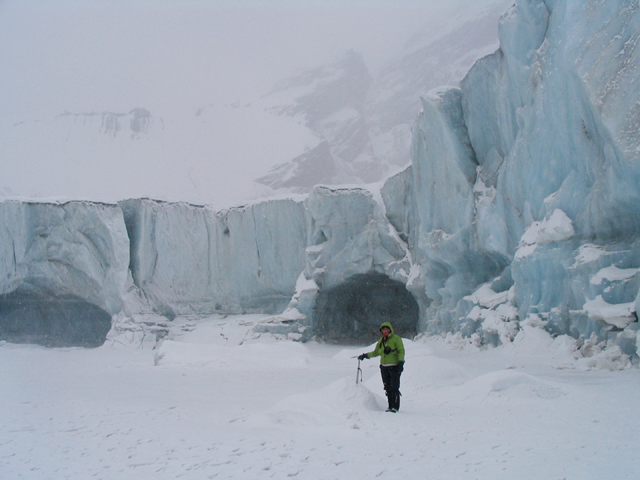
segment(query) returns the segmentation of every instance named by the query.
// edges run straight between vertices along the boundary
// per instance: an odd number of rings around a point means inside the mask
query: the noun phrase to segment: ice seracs
[[[632,275],[596,285],[589,281],[602,268],[614,267],[626,271],[638,268],[638,172],[634,146],[638,139],[633,113],[640,91],[633,87],[638,77],[637,51],[631,47],[636,36],[638,12],[624,1],[588,6],[576,1],[544,2],[517,1],[500,20],[500,50],[476,63],[459,87],[425,97],[425,115],[419,119],[414,136],[413,172],[423,251],[436,253],[421,268],[438,272],[440,288],[431,297],[443,303],[428,321],[435,331],[457,330],[483,331],[465,298],[477,287],[465,283],[479,272],[491,275],[491,268],[481,262],[489,259],[496,275],[493,283],[499,292],[513,288],[513,302],[521,319],[535,313],[547,319],[547,330],[587,338],[593,333],[613,341],[628,334],[616,333],[621,328],[637,331],[637,321],[631,313],[631,305],[636,302],[637,284]],[[469,192],[475,181],[477,202],[473,206]],[[433,195],[448,184],[452,193]],[[454,250],[451,244],[456,235],[459,239]]]

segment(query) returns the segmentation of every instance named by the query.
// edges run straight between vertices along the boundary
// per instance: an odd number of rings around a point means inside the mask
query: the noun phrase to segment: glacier
[[[413,139],[414,204],[421,222],[415,237],[428,259],[421,267],[443,273],[430,276],[432,304],[428,331],[459,330],[469,334],[485,332],[477,315],[470,315],[475,307],[493,310],[466,299],[475,287],[488,283],[497,292],[513,289],[511,303],[518,311],[500,315],[505,325],[535,315],[542,318],[548,330],[556,334],[617,339],[628,348],[626,338],[637,337],[637,274],[593,284],[588,280],[606,268],[638,269],[638,140],[638,55],[639,19],[637,2],[517,1],[500,20],[500,50],[476,63],[458,88],[432,91],[416,124]],[[619,320],[618,306],[627,304],[624,322]],[[583,249],[597,249],[600,254],[586,257]],[[597,310],[592,303],[601,296],[602,308]]]
[[[86,318],[96,317],[94,332],[66,343],[84,345],[128,338],[153,346],[168,335],[170,323],[177,317],[260,312],[273,315],[253,328],[255,332],[270,332],[299,340],[318,339],[347,343],[365,343],[374,338],[380,321],[391,320],[402,335],[453,334],[474,342],[494,345],[510,342],[532,326],[575,339],[575,349],[585,355],[600,343],[618,348],[627,355],[637,355],[640,296],[640,92],[637,42],[640,37],[640,9],[636,1],[517,0],[499,23],[500,48],[474,64],[458,87],[439,87],[424,95],[412,134],[411,165],[379,184],[364,186],[314,186],[310,192],[217,211],[205,206],[133,198],[113,204],[82,202],[51,204],[5,201],[1,206],[0,339],[62,345]],[[46,328],[63,300],[75,305],[65,320]],[[105,332],[105,318],[110,319],[110,331]]]
[[[220,211],[179,203],[168,203],[145,199],[120,201],[128,234],[131,241],[130,268],[134,283],[157,311],[172,319],[177,315],[204,314],[216,312],[227,313],[281,312],[288,303],[297,279],[304,265],[304,253],[307,241],[306,216],[301,204],[292,200],[272,201]]]
[[[47,346],[97,346],[102,344],[112,325],[112,318],[122,311],[128,282],[129,242],[122,212],[117,206],[83,202],[71,202],[60,205],[6,201],[0,204],[0,239],[0,337],[9,340],[43,344]]]

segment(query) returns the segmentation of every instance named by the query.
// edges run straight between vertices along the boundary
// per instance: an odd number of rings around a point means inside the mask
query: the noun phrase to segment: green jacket
[[[367,353],[368,358],[372,358],[377,356],[381,356],[380,365],[395,365],[399,362],[405,360],[405,349],[401,337],[395,334],[393,328],[389,322],[385,322],[379,328],[386,327],[390,328],[391,332],[385,341],[383,336],[377,343],[375,349],[371,352]],[[384,350],[386,346],[391,347],[391,352],[385,355]]]

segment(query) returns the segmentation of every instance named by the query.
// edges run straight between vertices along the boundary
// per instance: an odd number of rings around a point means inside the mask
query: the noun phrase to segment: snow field
[[[313,479],[566,479],[637,478],[640,471],[637,399],[640,393],[640,372],[636,368],[589,370],[568,354],[566,344],[555,341],[538,328],[531,327],[512,344],[484,351],[465,343],[425,337],[405,341],[408,359],[402,378],[402,405],[399,414],[387,413],[377,359],[362,361],[363,383],[355,385],[357,360],[353,357],[371,348],[281,341],[272,336],[251,334],[249,330],[258,315],[200,320],[190,332],[172,335],[156,351],[106,346],[95,349],[47,349],[37,346],[2,344],[0,356],[0,478],[15,479],[205,479],[290,478]]]

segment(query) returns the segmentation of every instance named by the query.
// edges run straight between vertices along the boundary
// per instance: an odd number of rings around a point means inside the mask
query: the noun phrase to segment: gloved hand
[[[398,370],[401,374],[403,372],[404,366],[405,361],[398,361]]]
[[[359,356],[358,357],[359,361],[360,360],[368,359],[369,358],[367,354],[365,353],[364,353]]]

